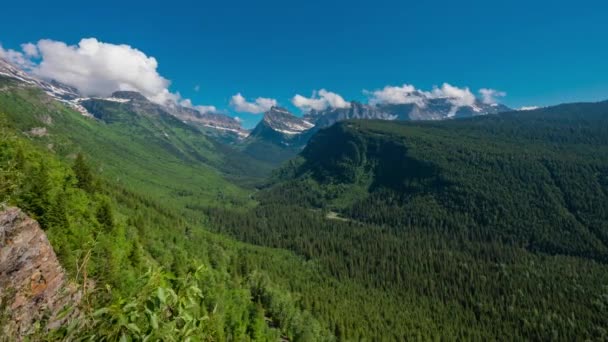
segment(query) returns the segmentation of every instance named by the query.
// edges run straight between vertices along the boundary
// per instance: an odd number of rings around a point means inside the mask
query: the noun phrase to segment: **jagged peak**
[[[136,91],[127,91],[121,90],[123,91],[116,91],[112,93],[111,97],[114,98],[126,99],[133,100],[144,101],[148,101],[148,99],[140,93]]]
[[[290,111],[283,107],[277,106],[272,106],[269,111],[268,110],[265,114],[272,112],[278,112],[293,115]]]

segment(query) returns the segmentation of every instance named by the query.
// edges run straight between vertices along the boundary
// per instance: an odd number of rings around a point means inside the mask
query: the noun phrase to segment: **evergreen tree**
[[[72,168],[77,179],[77,186],[82,189],[90,193],[95,192],[95,186],[92,173],[90,167],[86,162],[82,153],[78,153]]]
[[[99,222],[106,232],[112,232],[114,225],[114,215],[113,211],[112,206],[109,199],[104,198],[101,202],[97,209],[96,216],[98,222]]]

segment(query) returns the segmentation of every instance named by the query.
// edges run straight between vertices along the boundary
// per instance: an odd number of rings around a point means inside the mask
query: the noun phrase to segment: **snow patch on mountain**
[[[204,126],[210,128],[218,130],[226,131],[231,132],[236,134],[241,138],[246,138],[250,133],[241,129],[237,129],[219,126],[214,125],[210,124],[204,124]]]
[[[80,95],[76,89],[52,80],[47,82],[34,77],[26,73],[0,57],[0,75],[8,77],[30,86],[38,87],[51,97],[63,103],[79,112],[83,115],[92,117],[92,115],[79,103]]]
[[[264,114],[263,122],[272,129],[278,132],[291,135],[301,133],[310,129],[315,126],[312,122],[298,117],[294,115],[284,108],[276,107],[272,107],[269,111]]]

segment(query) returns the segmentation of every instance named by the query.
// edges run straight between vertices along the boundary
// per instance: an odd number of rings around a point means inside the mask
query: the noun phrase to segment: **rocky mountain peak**
[[[303,117],[308,121],[313,122],[319,127],[328,127],[339,121],[351,119],[372,119],[393,120],[397,119],[397,116],[376,107],[358,102],[352,101],[349,107],[343,108],[330,108],[320,111],[312,110]]]
[[[148,99],[140,93],[136,91],[116,91],[112,93],[111,97],[114,98],[125,99],[129,100],[144,101],[148,101]]]
[[[314,124],[302,118],[296,116],[284,108],[275,106],[264,114],[263,123],[265,124],[274,130],[284,134],[297,134],[310,129],[314,127]]]

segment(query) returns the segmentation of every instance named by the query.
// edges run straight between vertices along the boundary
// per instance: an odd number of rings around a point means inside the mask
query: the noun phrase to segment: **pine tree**
[[[113,231],[114,223],[114,216],[112,207],[110,201],[107,199],[103,199],[97,210],[96,216],[97,220],[107,232]]]
[[[73,166],[73,170],[77,179],[77,183],[78,187],[90,193],[95,192],[95,186],[92,173],[90,168],[86,162],[83,155],[79,153],[76,158]]]

